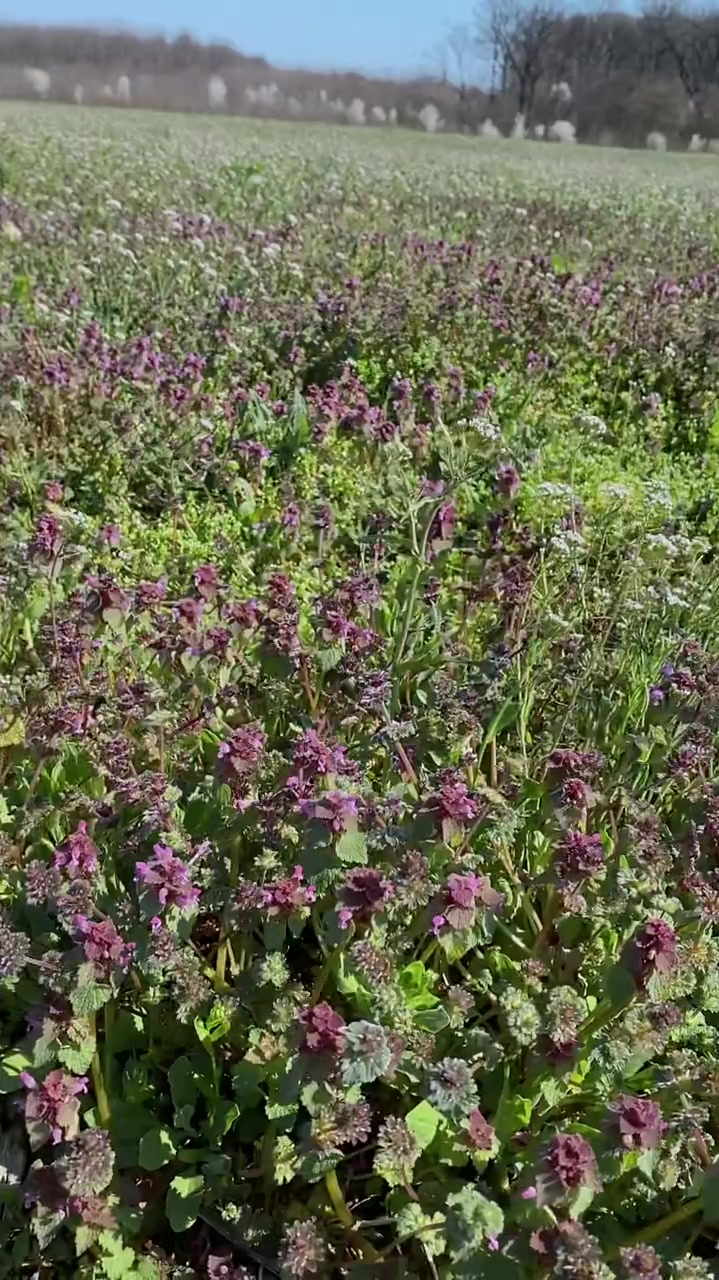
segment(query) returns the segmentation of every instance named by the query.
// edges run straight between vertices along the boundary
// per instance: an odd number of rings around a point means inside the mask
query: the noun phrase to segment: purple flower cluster
[[[142,887],[151,891],[162,907],[177,907],[182,910],[193,908],[199,902],[200,892],[198,887],[193,885],[191,868],[177,856],[170,847],[157,843],[153,848],[153,855],[146,861],[137,861],[135,869],[135,879]]]

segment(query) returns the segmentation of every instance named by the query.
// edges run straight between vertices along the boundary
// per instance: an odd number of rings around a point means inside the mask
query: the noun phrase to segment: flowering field
[[[153,116],[5,107],[0,135],[1,605],[0,692],[0,1275],[15,1280],[242,1280],[350,1277],[354,1280],[697,1280],[715,1275],[719,1229],[719,584],[715,559],[719,540],[719,170],[713,157],[645,156]]]

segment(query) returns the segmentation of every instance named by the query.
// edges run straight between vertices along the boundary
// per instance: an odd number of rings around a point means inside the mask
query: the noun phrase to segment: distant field
[[[0,1278],[80,1280],[259,1280],[264,1277],[370,1280],[699,1280],[716,1275],[719,1030],[719,578],[719,158],[120,111],[0,106]]]

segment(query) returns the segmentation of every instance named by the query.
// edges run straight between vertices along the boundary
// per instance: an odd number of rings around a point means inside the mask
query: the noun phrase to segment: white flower
[[[600,491],[605,497],[620,500],[632,497],[632,490],[627,486],[620,483],[612,482],[608,482],[601,486]]]
[[[537,489],[537,494],[544,497],[562,499],[568,501],[575,501],[577,496],[571,486],[560,482],[555,482],[545,481],[540,483]]]
[[[673,510],[673,500],[665,482],[660,480],[652,480],[645,483],[645,494],[649,505],[661,507],[667,511]]]
[[[672,558],[678,554],[678,549],[673,540],[662,533],[653,533],[647,535],[646,542],[647,547],[651,550],[656,551],[660,550],[668,556]]]
[[[603,419],[596,415],[587,412],[576,415],[574,421],[575,426],[585,431],[592,432],[597,435],[602,436],[607,434],[607,426]]]
[[[580,534],[574,530],[568,529],[559,531],[550,538],[550,546],[554,549],[561,555],[565,557],[571,557],[579,553],[583,552],[586,548],[584,540]]]

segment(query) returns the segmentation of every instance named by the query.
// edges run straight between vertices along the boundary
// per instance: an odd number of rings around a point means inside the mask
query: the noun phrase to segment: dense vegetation
[[[0,1277],[119,1279],[288,1277],[693,1280],[714,1275],[718,1198],[719,887],[717,483],[719,234],[713,159],[628,155],[326,131],[16,108],[6,111],[1,146],[0,259],[2,392],[0,714]]]

